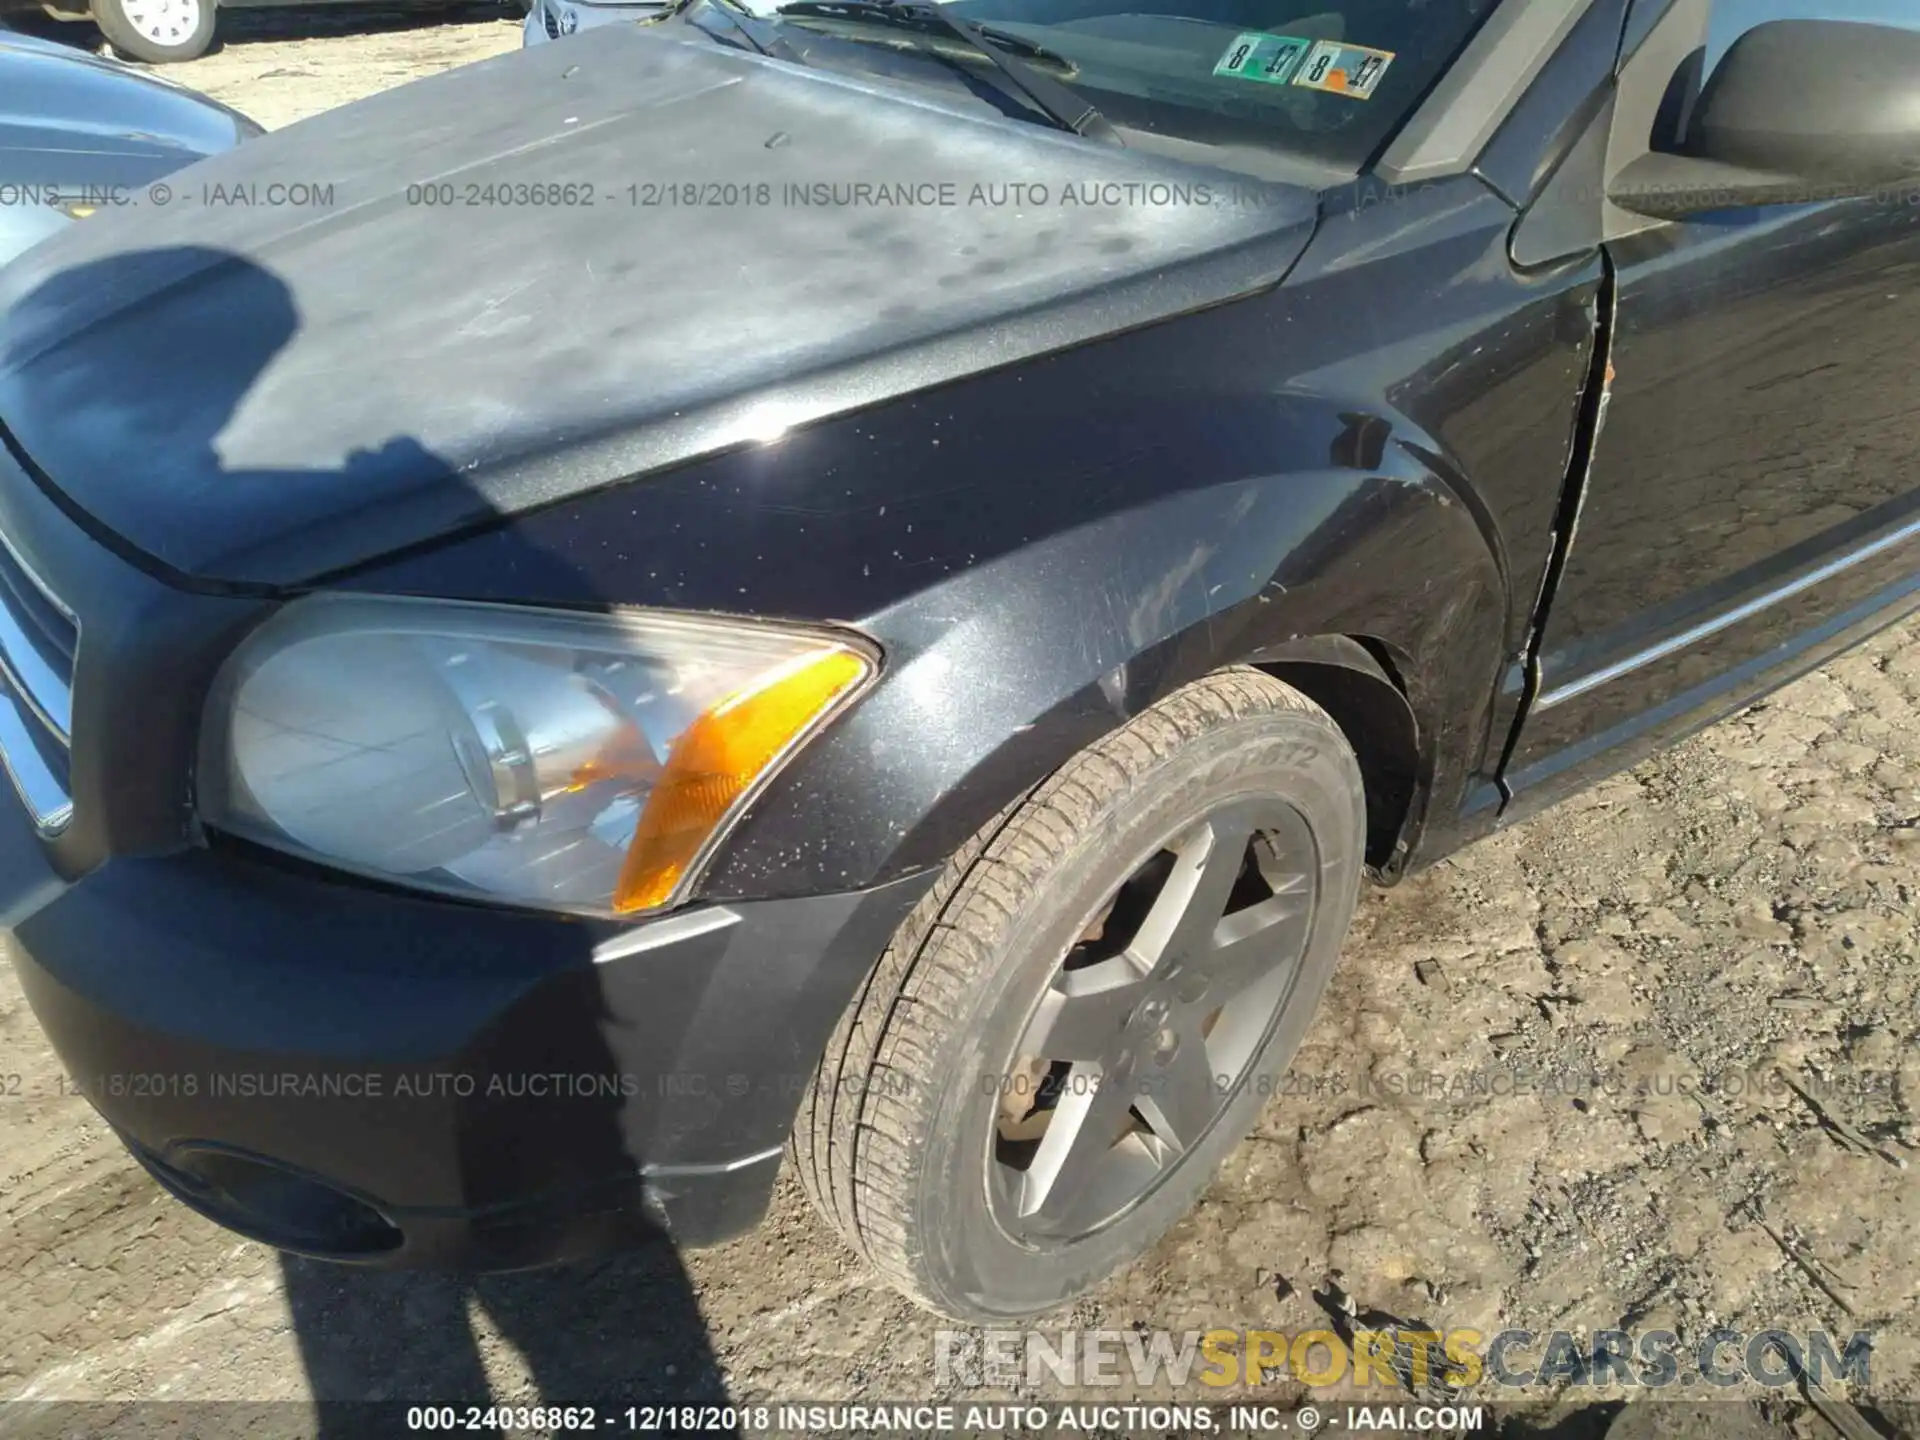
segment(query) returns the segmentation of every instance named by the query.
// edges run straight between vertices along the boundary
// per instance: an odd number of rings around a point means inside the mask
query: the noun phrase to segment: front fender
[[[1505,584],[1487,535],[1453,489],[1421,459],[1424,443],[1387,443],[1369,471],[1337,465],[1253,477],[1186,491],[1095,520],[952,576],[860,621],[888,652],[887,672],[875,690],[782,773],[736,831],[702,889],[711,898],[797,894],[874,885],[942,862],[992,816],[1083,748],[1188,681],[1228,664],[1271,659],[1300,637],[1348,635],[1374,640],[1391,660],[1417,719],[1422,749],[1411,829],[1429,809],[1457,804],[1484,750],[1507,610]]]
[[[1084,746],[1190,679],[1226,664],[1274,659],[1296,637],[1363,637],[1410,701],[1421,746],[1398,858],[1416,864],[1461,837],[1462,802],[1482,763],[1501,660],[1521,643],[1546,555],[1589,357],[1598,261],[1519,275],[1506,258],[1513,210],[1471,178],[1325,222],[1292,276],[1276,289],[940,386],[500,523],[333,581],[359,589],[590,608],[628,604],[858,626],[886,647],[886,672],[872,692],[802,750],[751,807],[705,875],[702,896],[746,899],[854,888],[941,864],[968,835]]]

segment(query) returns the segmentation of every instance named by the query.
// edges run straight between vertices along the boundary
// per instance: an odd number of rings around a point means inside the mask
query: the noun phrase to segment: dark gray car
[[[1344,1009],[1302,1050],[1368,874],[1389,883],[1752,701],[1920,605],[1920,30],[1835,19],[1832,0],[1771,0],[1739,22],[1725,0],[1293,0],[959,0],[946,5],[784,0],[776,18],[702,0],[390,89],[248,144],[181,177],[199,201],[84,223],[0,274],[0,919],[18,980],[69,1076],[162,1186],[252,1238],[355,1265],[513,1270],[654,1238],[717,1241],[760,1219],[784,1169],[855,1252],[913,1299],[965,1325],[1010,1325],[1074,1301],[1169,1232],[1258,1125],[1217,1199],[1298,1180],[1296,1095],[1552,1097],[1553,1081],[1467,1023],[1404,1042],[1409,1069],[1352,1063]],[[1234,1206],[1212,1202],[1170,1243],[1225,1268]],[[1632,1102],[1625,1076],[1599,1067],[1582,1083]]]
[[[240,113],[181,86],[108,59],[15,32],[0,30],[0,264],[72,220],[103,209],[155,203],[147,189],[164,176],[261,133],[261,127]]]

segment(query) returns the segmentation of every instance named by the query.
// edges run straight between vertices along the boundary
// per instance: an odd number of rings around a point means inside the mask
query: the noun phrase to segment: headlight
[[[442,891],[596,914],[631,914],[679,901],[713,846],[759,786],[806,736],[855,696],[877,666],[858,639],[748,623],[656,614],[587,615],[419,600],[316,596],[290,604],[254,632],[223,667],[210,701],[199,766],[201,814],[210,825],[339,867]]]

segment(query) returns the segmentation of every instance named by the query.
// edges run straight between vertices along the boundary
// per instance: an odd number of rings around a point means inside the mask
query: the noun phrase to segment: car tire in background
[[[1235,667],[1185,686],[1077,756],[967,843],[902,926],[837,1030],[796,1118],[791,1157],[817,1208],[872,1266],[921,1305],[968,1324],[1035,1315],[1077,1298],[1147,1250],[1188,1210],[1247,1131],[1300,1042],[1334,967],[1358,897],[1366,836],[1362,775],[1348,742],[1328,715],[1300,693],[1257,670]]]
[[[92,13],[98,28],[120,57],[155,64],[179,62],[201,57],[212,44],[217,20],[216,0],[93,0]]]

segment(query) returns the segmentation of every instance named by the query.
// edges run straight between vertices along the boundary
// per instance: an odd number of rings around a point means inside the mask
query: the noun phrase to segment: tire
[[[1238,667],[1187,685],[1079,755],[965,844],[899,930],[835,1033],[796,1118],[790,1155],[822,1216],[876,1270],[922,1307],[969,1324],[1024,1319],[1072,1301],[1145,1252],[1188,1210],[1251,1125],[1304,1034],[1334,967],[1358,897],[1366,833],[1360,767],[1338,726],[1306,697],[1260,672]],[[1191,1083],[1197,1068],[1215,1079],[1204,1093]],[[1100,1062],[1046,1057],[1099,1053]],[[1261,939],[1235,943],[1257,923]]]
[[[92,11],[97,27],[119,56],[151,64],[175,63],[196,59],[206,53],[213,41],[217,19],[216,0],[93,0]]]

